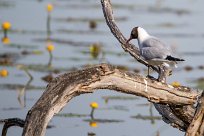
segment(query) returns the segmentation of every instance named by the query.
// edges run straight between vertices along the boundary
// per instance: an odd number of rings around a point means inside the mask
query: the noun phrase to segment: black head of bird
[[[137,39],[138,37],[138,28],[140,27],[134,27],[131,32],[130,37],[126,42],[126,43],[130,43],[128,42],[131,41],[133,39]]]

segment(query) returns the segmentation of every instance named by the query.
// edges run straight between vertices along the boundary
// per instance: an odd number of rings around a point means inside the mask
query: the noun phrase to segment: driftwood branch
[[[62,75],[56,78],[48,85],[46,90],[40,98],[28,113],[26,119],[25,125],[23,131],[23,136],[41,136],[45,135],[45,131],[48,124],[53,115],[59,112],[72,98],[81,94],[87,93],[91,93],[98,89],[109,89],[128,94],[131,94],[147,98],[150,101],[156,103],[179,105],[184,105],[195,104],[198,94],[194,92],[182,92],[179,88],[175,88],[171,86],[162,83],[155,80],[151,80],[141,76],[134,73],[127,72],[123,72],[111,66],[106,64],[100,65]]]

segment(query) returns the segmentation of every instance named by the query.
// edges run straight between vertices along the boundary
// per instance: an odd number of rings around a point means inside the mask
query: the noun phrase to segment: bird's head
[[[138,31],[139,27],[134,27],[132,30],[129,38],[126,42],[126,43],[130,43],[128,42],[131,41],[133,39],[137,39],[138,37]]]

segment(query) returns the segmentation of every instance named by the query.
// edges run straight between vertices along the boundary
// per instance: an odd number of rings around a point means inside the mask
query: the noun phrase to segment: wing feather
[[[149,38],[141,43],[142,45],[142,46],[141,50],[140,50],[143,57],[147,60],[155,59],[156,58],[161,59],[165,59],[168,55],[172,54],[171,53],[168,47],[163,43],[156,38],[152,37],[153,38]]]

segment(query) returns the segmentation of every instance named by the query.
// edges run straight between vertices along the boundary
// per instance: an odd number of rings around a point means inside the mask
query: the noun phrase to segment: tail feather
[[[171,56],[167,56],[166,59],[166,60],[173,61],[186,61],[184,59],[176,58]]]

